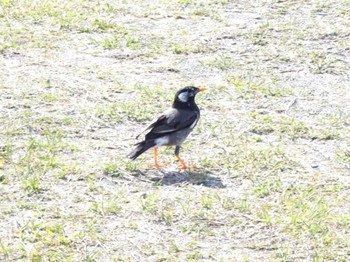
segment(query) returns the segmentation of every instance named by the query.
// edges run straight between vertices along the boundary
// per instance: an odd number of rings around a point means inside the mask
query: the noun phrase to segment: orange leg
[[[185,169],[190,168],[185,164],[184,160],[183,160],[178,156],[176,156],[181,165],[178,169]]]
[[[163,164],[159,164],[158,161],[158,152],[156,146],[153,150],[154,160],[154,164],[151,164],[151,166],[157,167],[157,168],[165,166]]]
[[[182,166],[178,167],[178,169],[182,169],[195,168],[194,164],[193,166],[190,166],[186,165],[186,164],[183,159],[181,159],[179,155],[180,147],[178,146],[176,146],[175,153],[176,156],[181,165]]]

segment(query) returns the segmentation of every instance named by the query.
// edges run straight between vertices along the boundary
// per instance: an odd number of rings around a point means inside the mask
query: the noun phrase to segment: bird
[[[136,136],[136,140],[144,133],[148,131],[145,135],[144,140],[135,144],[136,148],[127,156],[131,159],[134,160],[147,150],[153,148],[154,163],[153,166],[158,168],[164,166],[158,162],[158,147],[163,146],[175,146],[175,155],[181,165],[178,169],[187,169],[192,167],[188,166],[180,156],[180,149],[182,144],[198,122],[200,115],[200,111],[195,102],[195,96],[200,92],[207,90],[208,89],[205,87],[186,86],[178,90],[173,101],[172,107],[165,111],[157,118],[148,125],[141,133]]]

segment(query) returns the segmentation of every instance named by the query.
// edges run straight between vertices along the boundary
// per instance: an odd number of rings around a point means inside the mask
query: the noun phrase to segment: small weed
[[[135,84],[134,88],[138,91],[137,96],[139,98],[132,101],[125,102],[120,104],[120,108],[122,113],[131,120],[138,121],[142,121],[149,120],[153,119],[155,114],[160,112],[161,110],[157,110],[153,105],[159,105],[159,96],[164,95],[164,92],[161,92],[161,88],[156,86],[151,89],[145,86],[139,84]],[[143,102],[147,100],[147,103]]]
[[[268,181],[260,182],[254,189],[254,193],[259,197],[265,197],[269,195],[273,192],[279,191],[282,187],[281,181],[280,180],[276,181],[271,181],[271,179],[266,180]]]
[[[104,48],[107,49],[116,49],[121,47],[121,44],[118,36],[114,36],[107,37],[98,43]]]
[[[123,163],[126,171],[131,172],[133,172],[139,170],[139,168],[137,162],[126,160],[128,161],[124,161]]]
[[[191,261],[191,260],[195,260],[195,261],[202,258],[203,256],[201,252],[200,251],[196,251],[192,253],[191,253],[186,256],[187,259]]]
[[[55,95],[51,93],[45,93],[40,96],[40,97],[43,101],[50,102],[58,101],[59,99],[60,98]]]
[[[113,215],[120,213],[122,200],[118,197],[102,196],[101,198],[93,201],[92,203],[91,210],[98,214],[102,216]]]
[[[213,196],[208,195],[204,194],[202,194],[201,199],[201,201],[203,208],[207,209],[211,209],[213,206],[215,200],[214,200]]]
[[[136,50],[140,48],[140,40],[136,38],[132,37],[127,37],[126,40],[126,46],[130,48],[131,49]]]
[[[215,10],[205,9],[198,9],[194,11],[191,14],[195,16],[205,17],[209,17],[213,19],[218,21],[222,21],[222,19],[219,14]]]
[[[232,57],[226,56],[215,57],[212,61],[207,62],[208,65],[212,67],[219,68],[217,69],[224,70],[233,69],[237,64],[237,63]]]
[[[291,139],[302,138],[317,139],[315,138],[324,139],[328,137],[329,140],[334,135],[323,133],[323,134],[319,131],[312,129],[305,125],[305,123],[299,120],[293,118],[270,116],[270,115],[255,113],[257,112],[253,112],[248,115],[253,118],[254,122],[253,127],[249,130],[252,132],[259,135],[264,135],[272,133],[278,134],[282,137],[287,136]]]
[[[169,207],[170,208],[166,208],[161,211],[160,216],[162,219],[166,224],[167,225],[171,225],[173,224],[174,216],[174,209]]]
[[[293,234],[298,234],[303,231],[308,232],[313,235],[327,232],[329,229],[326,221],[329,219],[329,212],[324,202],[323,197],[318,194],[315,188],[311,187],[306,190],[298,190],[295,192],[286,193],[283,197],[283,201],[287,218],[290,219],[291,223],[289,223],[286,229],[292,231]]]
[[[96,18],[92,24],[93,27],[100,30],[105,31],[115,28],[114,24],[111,23],[107,21],[97,19]]]
[[[328,73],[332,73],[333,71],[334,66],[338,59],[336,57],[327,55],[326,53],[318,51],[317,51],[309,53],[309,55],[311,67],[314,73],[319,74]]]
[[[257,82],[251,80],[247,81],[243,80],[241,77],[234,75],[230,75],[226,77],[228,83],[233,85],[237,93],[241,94],[245,98],[264,96],[278,97],[290,95],[293,93],[293,89],[288,87],[281,86],[277,83],[279,82],[265,83],[265,81]]]
[[[272,226],[273,224],[271,216],[271,207],[267,206],[269,205],[264,205],[262,208],[262,210],[259,214],[258,212],[258,217],[268,226]]]
[[[3,258],[8,259],[12,253],[13,251],[11,249],[5,242],[1,241],[0,242],[0,254]]]
[[[112,163],[108,163],[107,165],[106,163],[103,169],[103,173],[106,175],[108,175],[114,177],[119,177],[123,175],[119,169],[117,165],[118,164]]]
[[[200,45],[196,45],[180,44],[176,43],[178,44],[174,44],[171,49],[174,54],[181,54],[188,55],[194,53],[202,53],[207,51],[207,48],[204,46]]]
[[[248,212],[249,214],[250,210],[250,204],[247,199],[248,198],[242,198],[241,200],[234,204],[235,208],[237,208],[239,211],[244,212]]]
[[[337,152],[337,156],[336,159],[339,164],[344,167],[350,170],[350,150],[341,150]]]
[[[268,147],[256,145],[257,146],[237,148],[230,153],[230,158],[236,159],[235,160],[233,167],[229,166],[228,168],[236,171],[254,180],[255,180],[259,173],[266,173],[270,175],[278,173],[285,169],[294,165],[294,163],[287,158],[283,148],[278,146],[273,147]]]
[[[289,259],[289,254],[291,253],[289,248],[287,247],[282,247],[278,248],[276,256],[277,261],[288,261]]]
[[[105,121],[110,121],[112,120],[118,122],[122,119],[121,108],[119,104],[115,102],[114,102],[103,105],[99,106],[98,105],[96,114],[97,116]]]
[[[188,55],[190,52],[190,48],[179,44],[175,44],[172,48],[173,52],[176,54],[183,54]]]
[[[155,214],[158,209],[158,203],[160,195],[159,191],[155,191],[155,192],[148,194],[143,195],[140,200],[142,210],[147,212],[148,213]]]
[[[305,125],[302,121],[294,120],[296,119],[282,118],[283,124],[280,126],[279,131],[283,133],[287,133],[292,139],[300,137],[304,137],[308,135],[309,131],[309,128],[305,126]]]
[[[263,23],[265,24],[260,24],[257,28],[253,29],[248,36],[248,39],[255,45],[264,46],[268,44],[268,41],[271,37],[271,32],[272,28],[269,23]]]
[[[221,204],[224,209],[231,210],[233,207],[234,209],[234,201],[230,199],[225,198],[227,199],[222,199],[221,202]]]
[[[29,193],[38,193],[42,191],[42,189],[40,186],[40,175],[34,173],[34,174],[29,175],[24,178],[22,178],[22,186],[25,191]]]

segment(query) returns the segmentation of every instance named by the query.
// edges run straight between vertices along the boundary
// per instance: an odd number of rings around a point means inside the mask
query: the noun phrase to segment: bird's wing
[[[157,123],[162,121],[165,117],[164,112],[161,116],[151,122],[151,124],[150,124],[142,131],[136,136],[136,139],[138,139],[140,135],[141,135],[147,131],[148,130],[154,127]]]
[[[163,113],[157,120],[153,122],[148,126],[146,130],[150,130],[146,135],[146,139],[154,139],[180,130],[189,127],[197,122],[199,117],[198,113],[194,111],[189,111],[179,110],[172,108]]]
[[[174,110],[173,108],[169,108],[169,109],[163,112],[159,117],[155,119],[142,131],[136,136],[136,139],[139,139],[137,138],[148,130],[152,129],[152,128],[160,123],[161,123],[166,119],[168,115],[172,115],[173,110]]]

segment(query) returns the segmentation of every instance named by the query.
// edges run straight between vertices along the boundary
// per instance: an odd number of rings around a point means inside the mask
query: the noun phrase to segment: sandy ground
[[[2,128],[0,135],[0,257],[3,261],[344,261],[350,257],[349,153],[350,95],[350,7],[348,1],[176,1],[169,1],[50,1],[2,1],[0,12],[0,120]],[[150,120],[169,106],[177,89],[188,84],[206,86],[211,89],[197,98],[203,117],[181,152],[184,158],[197,164],[198,169],[178,172],[172,149],[162,149],[161,159],[169,165],[160,170],[147,167],[152,157],[150,152],[133,163],[125,157],[135,142],[134,137]]]

